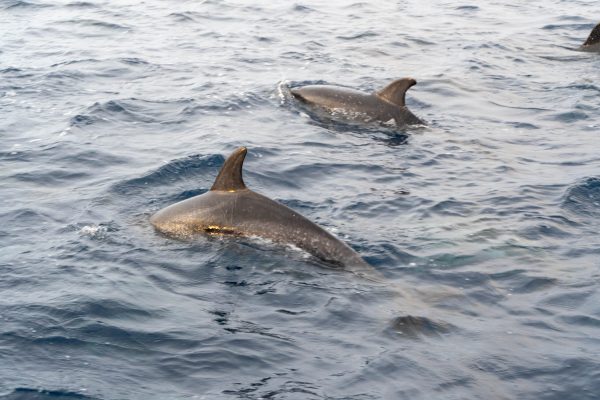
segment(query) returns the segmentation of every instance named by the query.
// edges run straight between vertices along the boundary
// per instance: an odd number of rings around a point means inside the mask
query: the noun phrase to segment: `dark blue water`
[[[0,399],[599,399],[600,381],[600,55],[574,52],[598,20],[598,2],[579,0],[475,3],[447,0],[392,2],[100,1],[0,0]],[[296,250],[263,242],[212,237],[184,243],[155,234],[147,219],[155,210],[208,190],[226,155],[242,144],[249,148],[244,177],[249,187],[291,207],[343,238],[385,276],[385,282],[370,282],[343,271],[327,269]],[[319,81],[371,91],[407,75],[420,82],[408,94],[408,106],[430,126],[393,132],[383,128],[349,126],[312,118],[286,96],[290,87]]]

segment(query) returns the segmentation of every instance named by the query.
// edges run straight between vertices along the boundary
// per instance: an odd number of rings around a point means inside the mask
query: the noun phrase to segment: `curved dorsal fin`
[[[406,91],[411,87],[417,83],[415,79],[409,78],[401,78],[403,79],[396,80],[381,90],[375,93],[377,96],[389,102],[399,106],[405,106],[405,99]]]
[[[594,27],[594,28],[587,39],[584,43],[583,46],[592,45],[598,43],[600,43],[600,23]]]
[[[210,190],[213,191],[230,191],[232,192],[238,190],[247,189],[242,178],[242,167],[247,151],[246,147],[239,147],[226,159]]]

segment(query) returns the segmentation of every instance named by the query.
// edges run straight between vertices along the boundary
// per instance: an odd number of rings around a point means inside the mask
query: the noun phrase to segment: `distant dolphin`
[[[579,50],[593,52],[600,52],[600,23],[594,27],[586,41],[579,48]]]
[[[249,236],[255,236],[270,239],[275,242],[292,244],[304,250],[329,264],[346,267],[355,271],[368,270],[373,269],[355,251],[334,236],[293,210],[247,188],[242,180],[242,165],[248,150],[244,147],[240,147],[229,156],[222,167],[210,191],[177,203],[160,210],[151,217],[150,221],[159,232],[179,237],[189,237],[197,233]]]
[[[300,100],[310,105],[322,108],[336,116],[364,122],[371,122],[376,121],[386,123],[392,122],[399,126],[425,124],[406,107],[405,101],[406,91],[418,82],[411,78],[404,78],[392,82],[380,91],[370,94],[338,86],[324,85],[310,85],[291,89],[292,94]]]

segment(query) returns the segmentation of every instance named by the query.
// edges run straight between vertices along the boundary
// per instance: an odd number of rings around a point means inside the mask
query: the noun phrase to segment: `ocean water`
[[[355,1],[105,1],[0,0],[0,399],[561,399],[599,399],[600,387],[600,55],[574,51],[597,22],[600,9],[597,0],[552,0],[473,2],[455,0]],[[207,237],[185,243],[156,234],[147,220],[157,209],[208,190],[226,155],[242,144],[250,150],[244,167],[247,186],[291,207],[331,231],[361,253],[385,279],[374,283],[344,271],[325,268],[297,249],[256,240]],[[408,93],[408,107],[429,126],[404,129],[354,126],[316,119],[289,98],[289,87],[325,82],[372,92],[405,75],[419,81]]]

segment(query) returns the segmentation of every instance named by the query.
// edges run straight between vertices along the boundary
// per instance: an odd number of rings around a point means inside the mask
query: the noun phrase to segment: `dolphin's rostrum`
[[[240,147],[229,156],[222,167],[210,191],[169,206],[159,211],[151,217],[150,221],[159,232],[178,237],[188,237],[199,233],[236,235],[250,237],[254,236],[266,238],[279,243],[292,244],[329,264],[358,270],[371,268],[355,251],[331,234],[291,209],[247,188],[242,180],[242,166],[248,149]]]
[[[407,108],[405,101],[407,90],[417,83],[415,79],[409,78],[402,78],[394,81],[381,90],[374,93],[366,93],[343,87],[328,85],[310,85],[291,89],[291,93],[298,99],[311,106],[321,108],[342,119],[348,119],[361,122],[378,122],[387,123],[392,122],[397,126],[425,124]]]

